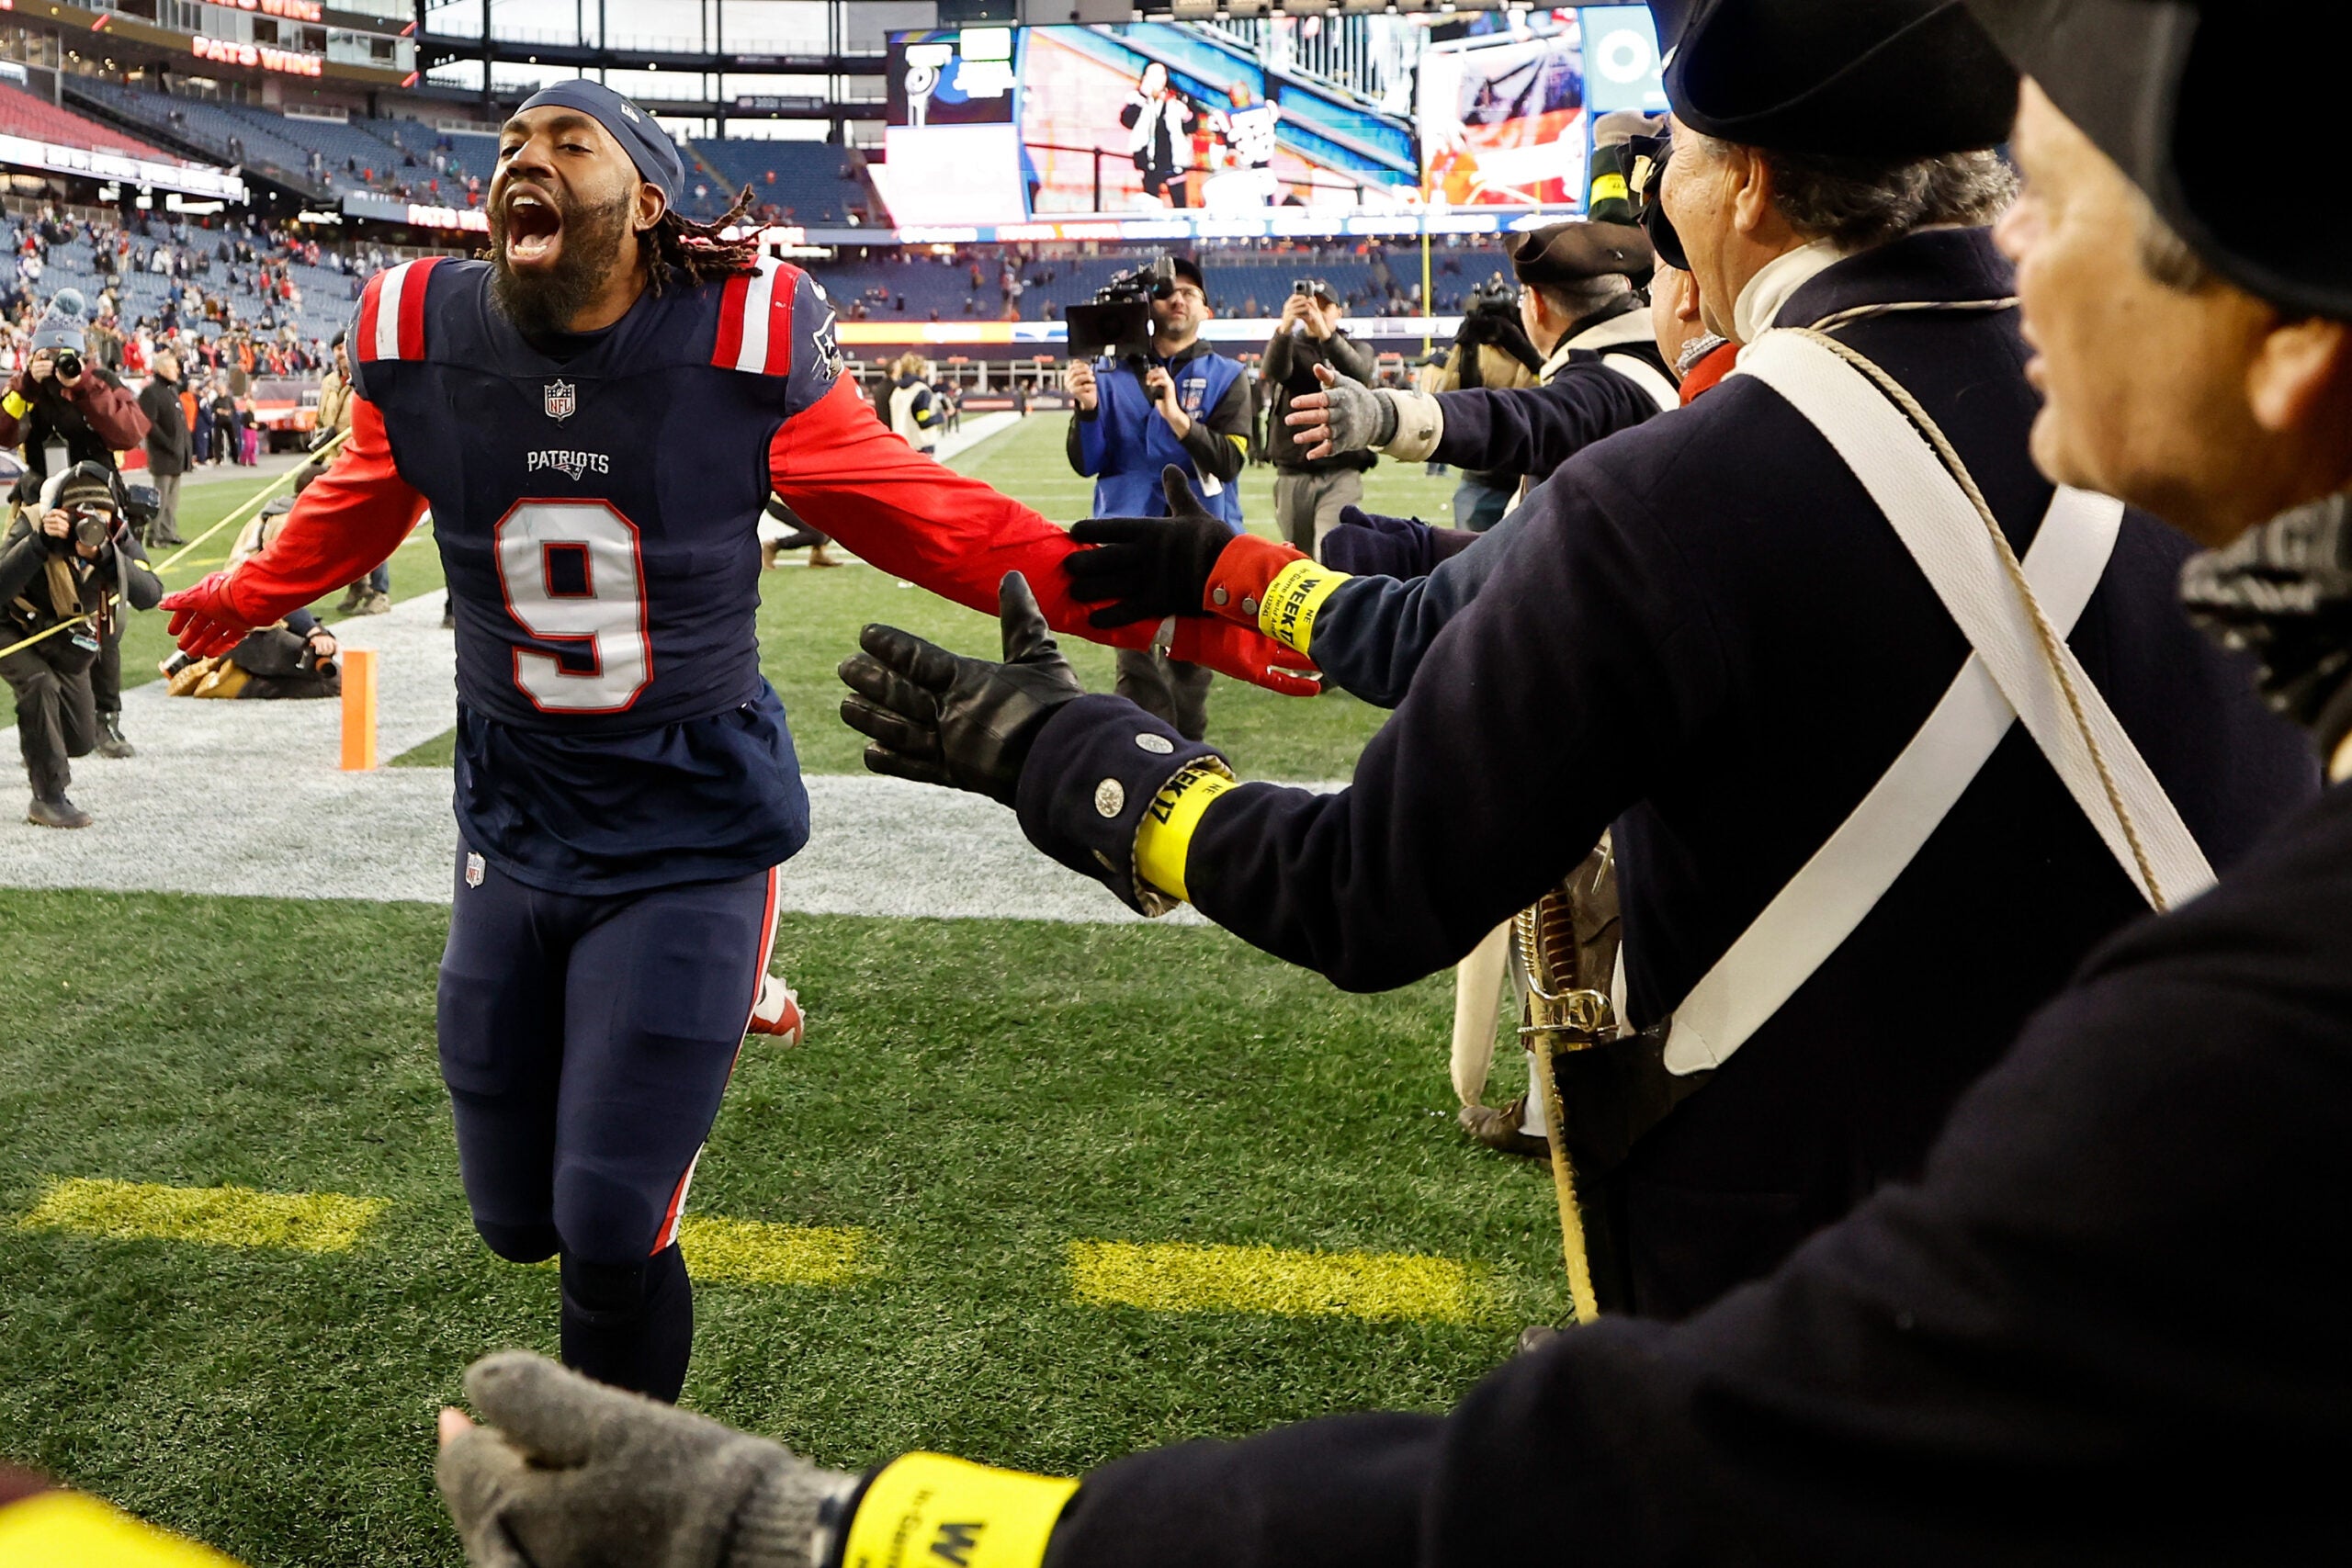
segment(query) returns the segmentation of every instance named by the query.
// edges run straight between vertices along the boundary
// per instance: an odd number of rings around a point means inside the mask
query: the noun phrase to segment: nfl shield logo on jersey
[[[486,869],[484,858],[481,853],[469,852],[466,859],[464,875],[467,885],[470,887],[480,887],[484,880]]]
[[[543,408],[548,418],[560,423],[569,418],[576,410],[575,386],[566,381],[559,379],[543,387]]]

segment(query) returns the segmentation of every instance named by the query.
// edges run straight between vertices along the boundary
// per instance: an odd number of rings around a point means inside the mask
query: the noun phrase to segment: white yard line
[[[439,769],[382,769],[371,774],[339,772],[339,703],[175,700],[160,681],[125,692],[124,727],[140,754],[121,762],[85,757],[74,764],[74,799],[97,818],[90,829],[59,832],[0,817],[0,886],[430,902],[450,899],[455,840],[448,773]],[[1004,918],[1093,922],[1135,919],[1106,890],[1050,863],[1024,841],[1012,812],[977,796],[872,776],[810,776],[812,841],[784,871],[782,906],[797,911],[904,917]],[[348,620],[336,628],[345,646],[379,650],[379,754],[387,759],[448,729],[454,722],[454,657],[437,592],[409,600],[386,615]],[[0,731],[0,765],[13,766],[14,729]]]
[[[13,803],[24,795],[12,727],[0,731],[0,886],[160,891],[444,904],[451,898],[456,833],[447,773],[434,768],[339,772],[340,703],[175,700],[156,680],[124,693],[124,728],[139,753],[130,761],[78,760],[71,795],[97,819],[91,829],[63,832],[24,824]],[[1098,884],[1060,868],[1027,845],[1012,812],[978,796],[867,775],[810,776],[811,842],[783,872],[781,906],[797,912],[1120,923],[1137,919]],[[379,757],[388,760],[451,728],[455,720],[453,635],[440,628],[441,590],[403,601],[386,615],[342,620],[334,628],[345,647],[379,651]],[[942,446],[950,456],[968,450],[1017,423],[1010,412],[976,416]],[[1169,919],[1199,923],[1186,908]]]

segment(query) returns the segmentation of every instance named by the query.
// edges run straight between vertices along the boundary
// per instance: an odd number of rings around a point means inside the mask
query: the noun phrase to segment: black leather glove
[[[1441,557],[1433,537],[1438,530],[1421,521],[1369,513],[1353,505],[1341,508],[1336,526],[1325,536],[1320,547],[1321,564],[1356,576],[1381,576],[1408,580],[1430,573]]]
[[[1062,562],[1074,598],[1084,604],[1109,602],[1089,616],[1090,625],[1105,629],[1176,615],[1203,615],[1206,590],[1216,561],[1236,536],[1231,526],[1207,511],[1195,497],[1181,468],[1168,466],[1161,476],[1170,514],[1163,518],[1095,518],[1079,522],[1070,529],[1073,539],[1098,547],[1072,552]]]
[[[1024,577],[1013,571],[1000,581],[1002,663],[959,656],[898,628],[868,624],[859,635],[863,652],[842,662],[838,673],[857,695],[842,699],[842,720],[870,739],[864,756],[870,772],[981,793],[1011,807],[1031,744],[1057,708],[1087,694],[1059,649]]]

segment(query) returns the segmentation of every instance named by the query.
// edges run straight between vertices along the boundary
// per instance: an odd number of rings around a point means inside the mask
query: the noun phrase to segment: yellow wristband
[[[105,1564],[111,1568],[237,1568],[231,1560],[204,1547],[155,1529],[85,1495],[59,1491],[40,1494],[0,1508],[0,1561],[14,1568],[79,1568],[90,1564]]]
[[[1204,761],[1181,770],[1161,788],[1139,823],[1134,847],[1135,872],[1140,880],[1178,900],[1189,900],[1186,872],[1191,840],[1208,805],[1237,784],[1220,762]]]
[[[849,1528],[842,1561],[844,1568],[1038,1568],[1058,1516],[1079,1486],[1078,1481],[996,1469],[933,1452],[906,1454],[887,1466],[871,1481]]]
[[[20,419],[34,406],[15,390],[11,389],[0,396],[0,408],[4,408],[10,417]]]
[[[1309,559],[1300,559],[1284,566],[1269,584],[1259,607],[1259,627],[1266,636],[1300,653],[1308,653],[1315,619],[1323,602],[1342,583],[1349,580],[1349,575],[1325,568]]]

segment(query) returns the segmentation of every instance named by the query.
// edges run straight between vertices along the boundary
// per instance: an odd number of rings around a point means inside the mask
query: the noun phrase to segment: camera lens
[[[110,519],[103,515],[78,512],[74,519],[74,532],[76,542],[83,547],[94,548],[106,543],[111,533]]]
[[[83,369],[83,363],[79,355],[72,350],[62,350],[55,355],[54,366],[56,372],[61,378],[71,379],[79,377]]]

